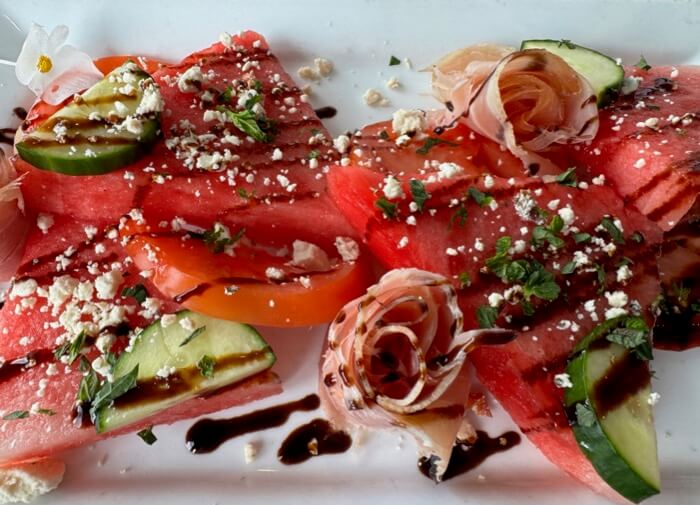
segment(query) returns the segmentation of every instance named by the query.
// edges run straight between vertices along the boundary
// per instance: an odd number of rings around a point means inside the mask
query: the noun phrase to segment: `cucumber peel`
[[[603,107],[615,99],[618,95],[624,79],[624,68],[614,59],[599,52],[589,48],[575,44],[567,40],[539,39],[541,40],[526,40],[521,43],[521,50],[532,49],[542,49],[559,56],[590,83],[597,97],[599,107]]]
[[[565,403],[574,434],[582,451],[602,478],[615,490],[628,500],[638,503],[660,491],[660,475],[652,408],[649,400],[651,392],[651,374],[647,363],[628,347],[607,339],[618,329],[638,331],[641,319],[624,317],[607,321],[591,332],[575,350],[566,370],[572,385],[565,393]],[[609,394],[613,396],[615,401],[611,403]]]
[[[71,101],[22,138],[16,145],[17,152],[22,159],[38,168],[69,175],[97,175],[112,171],[132,163],[144,154],[159,136],[162,101],[159,89],[151,76],[132,62],[128,61],[108,74],[100,81]]]

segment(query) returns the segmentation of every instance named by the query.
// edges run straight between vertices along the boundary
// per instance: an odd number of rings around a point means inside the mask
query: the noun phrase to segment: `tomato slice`
[[[330,322],[348,301],[364,293],[374,279],[371,264],[364,254],[353,263],[339,262],[328,272],[304,272],[287,264],[289,259],[272,254],[260,247],[240,245],[235,248],[235,256],[212,253],[201,240],[170,235],[160,236],[146,233],[132,236],[125,247],[138,269],[151,271],[150,279],[162,294],[189,309],[219,318],[261,325],[284,327],[305,326]],[[266,271],[269,266],[281,270],[288,281],[273,283],[267,278]],[[303,284],[297,279],[301,276],[307,277]]]
[[[132,55],[111,55],[105,57],[97,58],[94,62],[96,66],[103,74],[107,74],[124,63],[128,60],[131,60],[144,70],[150,74],[152,74],[160,68],[164,63],[163,61],[147,57]]]

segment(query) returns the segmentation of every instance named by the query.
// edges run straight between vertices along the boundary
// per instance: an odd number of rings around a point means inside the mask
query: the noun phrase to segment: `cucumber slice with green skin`
[[[112,171],[132,163],[145,153],[158,137],[160,130],[160,110],[162,106],[159,89],[150,75],[131,62],[126,62],[51,116],[34,130],[27,134],[16,146],[17,151],[22,159],[39,168],[69,175],[97,175]]]
[[[609,104],[618,94],[624,78],[624,68],[613,59],[594,50],[563,40],[554,40],[544,39],[542,40],[526,40],[521,43],[521,49],[544,49],[560,57],[579,73],[586,78],[593,88],[598,100],[599,108]]]
[[[615,326],[619,326],[619,320],[616,325],[607,325],[606,331],[598,332],[594,339],[588,339],[586,347],[579,351],[568,364],[567,371],[573,386],[566,391],[565,401],[574,434],[583,452],[591,462],[598,473],[610,486],[627,499],[637,503],[660,492],[660,475],[652,407],[649,401],[651,390],[651,375],[647,361],[640,359],[633,350],[605,338]]]
[[[136,422],[189,399],[226,387],[270,368],[276,360],[274,353],[258,332],[249,325],[216,319],[189,311],[183,311],[176,314],[176,321],[164,327],[160,321],[151,324],[135,340],[130,351],[122,353],[114,367],[113,374],[115,382],[138,367],[137,386],[98,412],[95,421],[96,428],[99,433],[111,431]],[[201,370],[203,358],[209,362],[211,373],[207,374]],[[182,325],[195,328],[186,330]]]

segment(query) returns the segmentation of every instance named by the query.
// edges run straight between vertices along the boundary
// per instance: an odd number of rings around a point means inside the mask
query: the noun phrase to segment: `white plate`
[[[54,2],[0,0],[0,14],[7,14],[25,31],[32,20],[50,28],[63,22],[71,27],[70,42],[96,56],[112,53],[142,52],[175,60],[216,40],[220,32],[251,28],[264,33],[290,73],[319,55],[335,61],[336,73],[314,89],[313,101],[316,106],[334,105],[340,113],[328,123],[334,134],[389,116],[391,108],[370,109],[362,103],[362,94],[367,87],[379,88],[391,101],[392,107],[433,106],[427,94],[427,75],[416,72],[447,51],[466,44],[488,40],[516,44],[525,37],[569,38],[634,62],[642,51],[650,62],[700,63],[698,40],[699,3],[682,1],[485,1],[344,1],[313,0],[284,2],[198,0],[194,2],[121,0],[101,3],[85,0]],[[342,504],[370,500],[377,505],[404,503],[558,505],[565,501],[586,505],[607,503],[554,468],[526,441],[514,450],[494,456],[472,473],[436,487],[417,473],[413,443],[394,434],[368,434],[344,455],[322,457],[295,467],[285,467],[276,461],[276,450],[283,437],[294,427],[321,413],[294,414],[286,427],[230,441],[212,455],[190,455],[184,447],[184,435],[191,421],[154,429],[160,440],[149,448],[133,434],[67,453],[68,471],[62,488],[37,503],[121,505],[151,503],[184,504],[271,503]],[[657,352],[655,388],[662,394],[656,413],[664,492],[648,504],[696,505],[700,491],[700,444],[696,432],[700,419],[700,349],[680,354]],[[315,390],[316,366],[323,332],[316,330],[264,332],[281,358],[275,368],[285,383],[285,395],[219,414],[217,418],[298,398]],[[26,96],[0,64],[0,123],[5,127],[12,107]],[[494,420],[483,420],[482,427],[494,435],[513,427],[508,417],[497,409]],[[259,457],[249,466],[243,463],[243,446],[248,440],[260,443]],[[390,55],[411,59],[414,68],[388,66]],[[399,91],[385,90],[384,82],[394,75],[404,84]],[[0,46],[14,45],[12,32],[1,32]]]

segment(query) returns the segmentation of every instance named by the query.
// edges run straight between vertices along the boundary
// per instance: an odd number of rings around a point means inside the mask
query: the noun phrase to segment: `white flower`
[[[103,78],[102,74],[97,68],[89,56],[70,45],[64,45],[69,31],[65,25],[60,25],[53,29],[50,35],[39,25],[33,24],[25,41],[16,63],[15,73],[19,81],[30,88],[38,97],[50,104],[55,105],[60,103],[67,98],[86,89]]]

